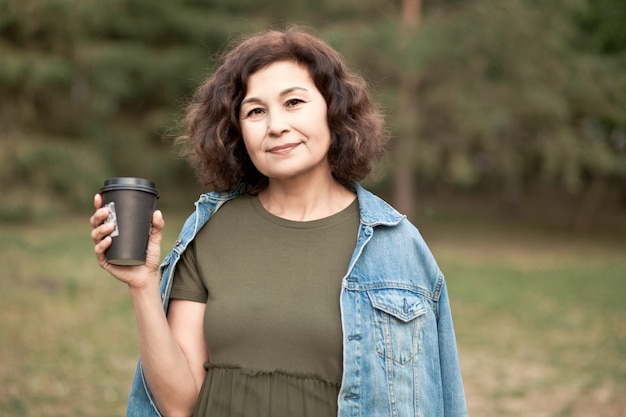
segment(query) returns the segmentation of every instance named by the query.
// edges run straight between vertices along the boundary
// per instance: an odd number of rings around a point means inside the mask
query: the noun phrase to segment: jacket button
[[[182,242],[182,238],[180,237],[178,237],[175,242],[175,246],[177,246],[181,244]]]

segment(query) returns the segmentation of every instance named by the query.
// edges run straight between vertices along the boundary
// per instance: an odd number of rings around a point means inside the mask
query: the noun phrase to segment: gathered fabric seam
[[[338,388],[340,384],[321,377],[315,374],[311,373],[293,372],[280,369],[272,370],[262,370],[250,368],[244,368],[237,365],[209,363],[211,364],[205,364],[205,369],[213,369],[234,370],[239,371],[243,374],[249,376],[277,375],[296,378],[306,380],[312,380],[326,384]]]

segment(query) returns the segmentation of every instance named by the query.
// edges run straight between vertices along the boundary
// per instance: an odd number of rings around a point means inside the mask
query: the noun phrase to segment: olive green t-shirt
[[[243,195],[226,203],[199,232],[180,260],[174,275],[171,297],[207,303],[204,321],[204,335],[211,362],[207,378],[211,378],[211,369],[220,368],[239,371],[247,378],[254,375],[278,375],[331,384],[336,394],[342,375],[342,334],[339,302],[341,283],[356,243],[359,224],[358,204],[356,200],[344,210],[324,219],[301,222],[287,220],[268,213],[256,197]],[[210,394],[224,396],[223,389],[202,389],[199,402],[211,401],[202,397]]]

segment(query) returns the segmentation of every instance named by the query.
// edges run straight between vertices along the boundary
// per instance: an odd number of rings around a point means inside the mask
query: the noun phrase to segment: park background
[[[137,354],[133,313],[126,289],[96,267],[87,223],[94,195],[108,176],[137,176],[152,179],[162,192],[159,202],[167,223],[164,252],[171,246],[192,203],[203,190],[173,144],[182,112],[195,87],[215,68],[217,53],[242,35],[294,23],[307,26],[341,52],[352,68],[364,76],[385,113],[392,138],[388,157],[364,184],[405,212],[422,231],[448,280],[470,413],[474,417],[509,416],[626,416],[626,155],[626,3],[622,0],[321,0],[315,1],[217,0],[0,0],[0,306],[0,416],[122,416]]]

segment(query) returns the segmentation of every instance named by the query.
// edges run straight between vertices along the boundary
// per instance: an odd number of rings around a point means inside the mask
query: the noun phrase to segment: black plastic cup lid
[[[147,192],[153,194],[158,198],[159,194],[154,183],[148,180],[142,178],[128,177],[118,177],[105,180],[104,185],[99,192],[115,191],[118,190],[133,190]]]

